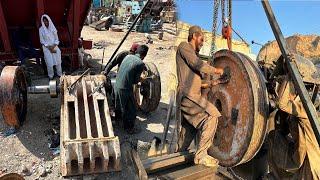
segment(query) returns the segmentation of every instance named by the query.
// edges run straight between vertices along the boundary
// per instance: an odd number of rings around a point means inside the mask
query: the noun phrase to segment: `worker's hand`
[[[211,85],[214,86],[220,84],[224,84],[228,82],[229,80],[230,79],[218,78],[220,79],[212,80]]]
[[[56,53],[55,46],[55,45],[51,46],[48,46],[48,50],[49,49],[51,53]]]
[[[214,73],[221,76],[224,72],[224,69],[220,68],[215,68],[215,72]]]
[[[228,66],[223,69],[223,73],[219,79],[220,82],[223,83],[227,83],[231,78],[231,71],[229,67]]]

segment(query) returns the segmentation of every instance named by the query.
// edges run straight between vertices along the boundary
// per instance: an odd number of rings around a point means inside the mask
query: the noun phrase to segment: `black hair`
[[[193,34],[195,34],[197,37],[204,34],[201,32],[194,32],[196,33],[190,34],[188,36],[188,42],[190,42],[192,40],[193,36]]]
[[[136,53],[136,54],[140,54],[140,56],[146,56],[148,52],[148,48],[149,49],[147,45],[141,45],[137,48]]]
[[[49,19],[45,16],[44,15],[43,20],[47,20],[49,23]]]

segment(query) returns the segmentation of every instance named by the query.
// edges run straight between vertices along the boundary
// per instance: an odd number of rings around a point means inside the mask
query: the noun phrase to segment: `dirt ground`
[[[25,179],[63,179],[60,174],[60,155],[53,155],[53,151],[48,148],[48,131],[53,128],[59,131],[60,115],[60,98],[53,99],[48,95],[28,95],[28,108],[27,119],[24,124],[15,134],[5,137],[4,134],[8,131],[9,127],[4,124],[2,116],[0,120],[0,174],[13,172],[23,174]],[[158,40],[157,33],[151,34],[154,41],[153,44],[149,44],[149,52],[145,60],[147,62],[151,62],[155,63],[159,70],[161,77],[162,88],[161,86],[162,96],[161,101],[156,111],[149,114],[138,117],[137,126],[142,131],[138,134],[130,136],[117,127],[114,127],[115,134],[120,137],[122,157],[122,171],[118,172],[80,177],[74,177],[69,179],[135,179],[130,166],[124,153],[129,148],[136,145],[137,140],[149,142],[156,136],[161,138],[163,132],[164,126],[163,126],[167,112],[168,100],[168,92],[175,87],[175,50],[174,43],[176,37],[164,32],[164,40]],[[105,54],[103,64],[107,62],[126,32],[101,31],[97,31],[92,28],[85,26],[82,31],[82,37],[85,39],[91,39],[95,43],[101,44],[90,50],[85,51],[93,56],[93,58],[90,63],[98,71],[100,67],[103,51],[100,47],[105,47]],[[48,80],[39,67],[32,65],[29,69],[32,73],[32,85],[40,85],[47,84]],[[146,42],[145,34],[133,32],[129,36],[119,51],[128,50],[133,42],[142,44]],[[172,126],[170,126],[170,135],[172,132]],[[164,24],[168,27],[173,25]]]

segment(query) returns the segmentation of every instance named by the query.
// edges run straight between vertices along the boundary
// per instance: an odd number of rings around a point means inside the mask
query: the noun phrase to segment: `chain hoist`
[[[213,60],[213,56],[216,50],[216,37],[217,27],[218,13],[220,4],[221,2],[221,6],[222,26],[222,37],[227,40],[228,48],[230,50],[232,50],[232,5],[231,0],[228,0],[228,3],[225,2],[225,0],[214,0],[213,22],[212,29],[212,41],[210,54],[212,58],[212,62]],[[225,8],[227,4],[227,10],[228,14],[227,15],[227,19],[225,16],[226,11]]]

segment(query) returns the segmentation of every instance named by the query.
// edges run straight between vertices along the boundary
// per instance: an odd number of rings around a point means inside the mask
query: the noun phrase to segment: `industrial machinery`
[[[78,68],[78,41],[85,20],[91,4],[91,0],[62,0],[58,1],[30,0],[6,0],[0,2],[0,34],[1,38],[0,45],[0,62],[12,63],[18,59],[17,50],[15,47],[14,34],[21,27],[23,27],[23,31],[30,37],[31,46],[36,49],[41,57],[41,48],[40,44],[38,30],[41,25],[40,19],[43,14],[48,14],[51,18],[57,29],[60,42],[59,46],[62,52],[63,59],[63,63],[67,67],[73,69]],[[87,45],[86,41],[83,45]]]
[[[6,66],[0,68],[0,107],[5,123],[12,127],[19,128],[26,119],[28,94],[49,94],[53,98],[61,97],[60,134],[61,162],[61,172],[63,176],[68,176],[104,172],[117,171],[121,170],[120,161],[121,156],[119,139],[114,133],[111,121],[110,103],[112,106],[112,83],[115,79],[100,73],[96,74],[88,69],[78,76],[64,75],[58,81],[52,80],[48,85],[44,85],[27,87],[26,76],[22,67],[18,66]],[[77,13],[85,13],[90,1],[59,1],[58,5],[63,2],[66,6],[70,4],[71,11],[60,17],[56,10],[51,13],[52,8],[57,8],[60,10],[56,3],[50,7],[52,1],[39,1],[35,4],[25,0],[20,2],[29,5],[36,5],[43,8],[38,11],[39,15],[43,14],[44,6],[55,22],[67,23],[70,18],[71,23],[61,28],[62,24],[56,23],[58,30],[63,31],[62,35],[69,36],[68,30],[72,29],[72,40],[67,37],[61,41],[68,40],[71,53],[78,47],[78,39],[81,28],[80,23],[84,21],[84,15],[79,17]],[[137,105],[143,112],[150,112],[156,109],[160,100],[161,86],[159,72],[154,64],[148,62],[145,73],[149,78],[138,86],[135,90]],[[130,30],[120,43],[119,48],[129,34]],[[1,13],[1,4],[8,1],[3,1],[0,4],[0,17],[4,17]],[[6,41],[2,41],[4,46],[8,45]],[[7,2],[10,6],[14,1]],[[3,32],[0,33],[3,40]],[[37,30],[34,26],[32,30]]]
[[[157,177],[161,179],[213,179],[217,178],[238,179],[257,179],[262,177],[267,171],[268,163],[266,159],[266,147],[264,147],[264,141],[266,136],[269,131],[277,127],[277,119],[269,114],[275,109],[275,105],[273,101],[275,97],[275,88],[274,83],[281,70],[285,66],[288,70],[289,74],[294,83],[294,86],[300,98],[318,142],[320,142],[320,133],[318,117],[314,103],[318,93],[320,81],[304,83],[297,67],[297,63],[292,61],[290,56],[287,55],[289,51],[271,8],[270,3],[266,0],[261,0],[262,4],[279,46],[282,54],[278,61],[275,69],[266,69],[263,65],[259,65],[244,54],[227,50],[222,50],[215,52],[214,43],[212,49],[212,57],[208,57],[212,66],[223,68],[229,66],[231,74],[231,78],[227,84],[220,84],[208,89],[203,89],[202,93],[215,105],[222,115],[219,120],[217,131],[213,140],[213,144],[208,153],[219,160],[219,167],[215,169],[210,168],[193,164],[193,151],[180,152],[153,157],[147,159],[141,160],[135,151],[131,152],[133,163],[138,175],[139,179],[147,179],[150,177]],[[179,119],[177,119],[177,133],[179,133],[179,128],[180,124]],[[215,7],[219,6],[220,0],[215,0]],[[229,0],[229,8],[231,8],[231,0]],[[227,25],[231,27],[231,19]],[[308,90],[305,87],[313,87]],[[218,16],[214,14],[215,19]],[[224,4],[224,0],[220,1]]]

